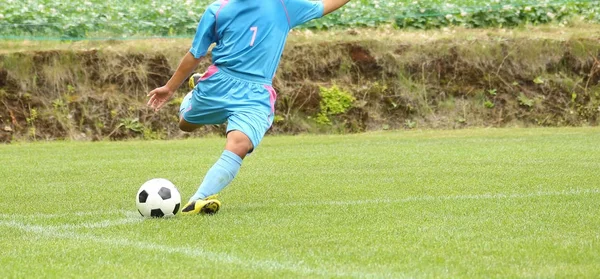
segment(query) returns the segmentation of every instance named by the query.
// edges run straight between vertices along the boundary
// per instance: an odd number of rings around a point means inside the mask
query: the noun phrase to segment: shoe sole
[[[218,202],[209,200],[200,210],[200,213],[207,214],[211,215],[216,213],[219,209],[220,208],[220,204]]]
[[[220,202],[216,200],[209,200],[198,210],[193,210],[185,212],[181,211],[182,215],[190,215],[205,214],[210,215],[214,214],[219,210],[220,206]]]

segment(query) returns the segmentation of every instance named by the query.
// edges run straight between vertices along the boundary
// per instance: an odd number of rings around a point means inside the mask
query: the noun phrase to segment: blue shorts
[[[192,91],[185,96],[180,108],[180,116],[186,121],[193,124],[221,124],[227,122],[227,132],[235,130],[240,131],[247,135],[253,144],[253,148],[256,148],[273,122],[276,93],[272,86],[238,78],[224,72],[213,65],[206,72]]]

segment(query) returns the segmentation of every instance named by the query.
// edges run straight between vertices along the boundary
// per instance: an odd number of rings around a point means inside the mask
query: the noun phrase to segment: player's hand
[[[165,86],[162,86],[151,91],[147,96],[151,98],[149,100],[147,104],[147,105],[157,111],[169,100],[174,93],[174,91],[169,88]]]

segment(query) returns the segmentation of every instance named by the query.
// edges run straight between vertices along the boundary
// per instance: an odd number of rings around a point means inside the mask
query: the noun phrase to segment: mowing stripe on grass
[[[228,205],[227,208],[238,209],[272,207],[291,207],[314,206],[327,206],[336,205],[343,206],[367,204],[384,204],[429,201],[447,201],[499,199],[517,199],[543,197],[560,196],[593,195],[600,194],[600,189],[571,189],[562,191],[552,191],[544,192],[540,191],[526,194],[514,193],[490,193],[475,195],[434,196],[414,196],[401,199],[378,199],[360,200],[338,201],[325,201],[305,202],[283,203],[257,203],[238,205]],[[23,220],[56,218],[76,216],[109,215],[123,214],[129,216],[139,216],[137,212],[124,210],[111,210],[107,211],[100,211],[80,212],[49,214],[45,214],[41,213],[37,214],[20,215],[16,214],[0,214],[0,218],[7,219],[19,219]],[[80,225],[82,229],[84,225]]]
[[[330,206],[334,205],[343,206],[347,206],[369,204],[388,204],[397,203],[420,202],[428,201],[432,202],[447,201],[476,200],[514,199],[535,198],[541,197],[564,196],[593,195],[600,194],[600,189],[570,189],[572,190],[559,191],[537,192],[525,194],[515,193],[490,193],[475,195],[434,196],[416,196],[399,199],[378,199],[360,200],[338,201],[326,201],[304,202],[282,203],[259,203],[240,205],[227,206],[230,208],[239,209],[253,208],[274,207],[293,207],[316,206]]]
[[[104,238],[93,235],[76,233],[76,232],[67,230],[63,231],[57,230],[55,226],[47,226],[31,225],[11,220],[0,220],[0,226],[18,229],[28,232],[36,234],[36,236],[45,236],[49,238],[56,238],[80,241],[86,241],[104,244],[115,247],[128,247],[142,250],[155,251],[172,254],[182,254],[200,259],[217,263],[234,264],[252,270],[257,269],[271,271],[281,270],[306,275],[318,275],[328,277],[353,277],[360,278],[387,277],[392,274],[355,272],[332,271],[307,267],[301,263],[281,262],[269,260],[244,259],[225,253],[218,253],[205,251],[200,248],[176,247],[156,244],[149,242],[131,241],[131,240],[115,238]],[[123,219],[122,221],[131,219]]]

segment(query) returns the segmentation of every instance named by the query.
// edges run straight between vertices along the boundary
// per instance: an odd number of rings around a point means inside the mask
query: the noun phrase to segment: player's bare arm
[[[338,9],[348,3],[351,0],[323,0],[324,10],[323,15],[326,15]]]
[[[147,104],[149,106],[155,110],[159,110],[172,96],[175,92],[181,85],[198,66],[202,58],[195,58],[192,54],[188,52],[182,59],[176,71],[167,83],[167,84],[161,87],[154,89],[146,96],[150,97],[150,98]]]

